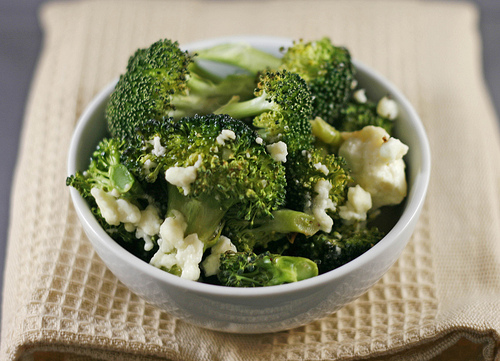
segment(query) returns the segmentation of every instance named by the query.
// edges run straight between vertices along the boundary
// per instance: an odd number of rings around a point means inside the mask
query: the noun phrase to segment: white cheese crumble
[[[325,232],[329,233],[333,226],[333,220],[327,213],[328,210],[335,210],[336,205],[332,201],[329,196],[329,193],[332,188],[331,182],[323,179],[316,183],[314,188],[315,196],[311,200],[306,207],[305,212],[313,215],[320,225],[320,229]]]
[[[157,165],[157,163],[148,159],[144,162],[143,167],[145,174],[149,174],[151,173],[151,169],[155,168]]]
[[[383,96],[379,101],[377,105],[377,112],[380,116],[393,120],[398,116],[398,112],[399,112],[397,103],[392,99],[386,96]]]
[[[282,162],[286,162],[286,158],[288,154],[286,142],[285,144],[283,141],[278,141],[278,142],[270,144],[266,147],[272,158],[276,161]]]
[[[236,138],[234,131],[225,129],[223,130],[222,130],[220,134],[217,136],[216,141],[219,145],[223,146],[227,140],[235,140]]]
[[[166,218],[160,227],[160,238],[158,242],[159,249],[151,259],[149,263],[158,268],[163,268],[170,270],[176,265],[181,271],[181,278],[193,280],[198,280],[201,273],[199,266],[203,255],[204,245],[194,233],[184,237],[184,233],[187,227],[187,224],[183,215],[177,211],[172,211],[173,215]]]
[[[232,243],[230,239],[224,236],[220,236],[219,240],[217,242],[211,249],[211,254],[202,262],[201,266],[204,272],[205,276],[209,277],[210,276],[215,275],[218,271],[220,264],[220,255],[226,252],[226,251],[230,251],[237,252],[236,246]]]
[[[257,144],[261,144],[259,145],[263,144],[263,139],[261,137],[257,137],[255,140]]]
[[[153,149],[151,152],[152,154],[161,157],[159,156],[164,156],[166,153],[166,148],[161,145],[160,137],[159,136],[155,136],[152,141]]]
[[[348,188],[347,201],[344,206],[339,206],[339,214],[341,218],[350,221],[364,221],[367,217],[367,213],[372,206],[372,201],[370,193],[364,190],[360,185]]]
[[[358,89],[360,90],[356,90],[353,94],[353,96],[356,102],[361,103],[365,103],[367,102],[367,98],[365,89]]]
[[[108,224],[116,226],[122,223],[135,223],[139,221],[141,216],[139,208],[126,200],[116,198],[115,195],[108,193],[98,188],[92,188],[91,193],[95,200],[100,210],[103,217]]]
[[[329,174],[329,170],[326,165],[322,164],[323,163],[319,163],[321,162],[313,164],[313,165],[315,169],[320,171],[324,174],[327,175]]]
[[[182,188],[184,192],[184,195],[188,195],[190,191],[190,187],[192,183],[196,180],[198,168],[202,165],[202,159],[201,155],[198,155],[198,159],[193,166],[181,167],[174,166],[167,169],[165,173],[165,179],[171,184]]]
[[[347,164],[351,170],[351,174],[354,181],[371,194],[373,210],[382,206],[399,204],[405,198],[407,191],[407,185],[405,175],[405,165],[403,157],[408,151],[408,146],[404,144],[398,139],[390,137],[388,133],[382,128],[373,126],[367,126],[361,130],[344,134],[345,140],[339,150],[339,155],[345,158]]]

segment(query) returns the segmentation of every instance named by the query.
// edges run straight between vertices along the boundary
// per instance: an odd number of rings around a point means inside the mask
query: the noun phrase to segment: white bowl
[[[400,114],[397,120],[396,136],[410,147],[405,160],[407,164],[408,196],[401,209],[399,218],[385,237],[370,250],[339,268],[313,278],[295,283],[261,288],[233,288],[200,283],[182,279],[154,267],[136,257],[121,247],[100,227],[85,201],[74,188],[70,188],[72,200],[85,232],[100,257],[121,282],[150,303],[185,321],[209,329],[237,333],[261,333],[279,331],[303,325],[332,313],[359,297],[380,279],[399,257],[412,234],[422,208],[430,176],[430,151],[425,131],[417,114],[406,98],[388,81],[356,60],[358,83],[365,88],[370,99],[378,99],[389,93],[400,106]],[[73,136],[69,152],[68,175],[87,168],[90,156],[98,143],[106,134],[104,111],[109,96],[117,82],[112,82],[98,94],[81,115]],[[229,41],[244,40],[261,49],[279,55],[279,47],[291,45],[290,39],[262,37],[232,37],[201,41],[184,47],[190,51]]]

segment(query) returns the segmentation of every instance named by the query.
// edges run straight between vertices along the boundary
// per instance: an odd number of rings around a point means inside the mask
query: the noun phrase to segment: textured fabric
[[[234,1],[187,0],[183,1],[88,1],[45,4],[40,13],[45,39],[26,112],[14,184],[3,297],[0,359],[5,360],[251,360],[352,360],[356,359],[411,360],[500,359],[500,144],[494,112],[482,78],[477,10],[468,3],[409,1],[248,0]],[[291,331],[260,335],[228,335],[193,327],[144,302],[118,281],[97,256],[79,224],[65,184],[67,151],[77,118],[95,94],[122,71],[131,52],[165,36],[183,43],[214,37],[242,34],[312,39],[327,35],[336,43],[348,46],[355,58],[377,70],[398,86],[414,105],[428,131],[433,157],[432,177],[427,200],[415,232],[400,259],[378,283],[358,299],[328,317]]]

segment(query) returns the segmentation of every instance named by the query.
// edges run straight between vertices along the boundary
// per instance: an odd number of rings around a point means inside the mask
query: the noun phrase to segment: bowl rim
[[[161,270],[143,261],[123,248],[104,231],[92,214],[88,205],[76,189],[70,187],[70,194],[80,221],[86,225],[86,230],[92,232],[95,237],[88,237],[93,244],[93,238],[99,240],[99,245],[139,271],[158,281],[165,282],[179,289],[200,294],[236,298],[251,298],[281,296],[304,291],[318,287],[326,286],[335,279],[339,279],[356,270],[367,266],[368,261],[387,251],[396,240],[413,222],[414,218],[419,216],[429,184],[431,167],[431,159],[429,142],[423,125],[419,116],[411,104],[396,86],[380,74],[357,60],[353,59],[355,66],[386,88],[393,98],[406,110],[408,114],[422,152],[421,166],[411,191],[406,199],[406,204],[399,219],[385,237],[369,250],[342,266],[320,275],[298,282],[273,286],[249,288],[236,288],[210,284],[184,279]],[[95,96],[82,113],[79,118],[72,136],[69,150],[67,166],[68,177],[77,171],[76,166],[79,145],[79,141],[94,111],[106,100],[116,84],[117,78],[106,86]],[[287,38],[260,36],[232,36],[203,40],[184,45],[184,49],[195,49],[214,44],[230,41],[246,41],[272,47],[289,44],[293,41]]]

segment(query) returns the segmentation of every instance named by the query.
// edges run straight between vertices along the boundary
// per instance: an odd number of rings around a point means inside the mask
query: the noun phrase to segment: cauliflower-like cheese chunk
[[[366,220],[368,211],[372,206],[372,201],[370,193],[366,191],[358,184],[358,185],[348,188],[347,201],[344,206],[339,206],[339,214],[341,218],[350,221],[362,221]]]
[[[230,251],[237,252],[236,246],[232,243],[230,239],[224,236],[220,236],[219,240],[217,242],[211,249],[211,254],[203,261],[201,265],[204,272],[205,276],[211,276],[216,274],[219,268],[220,264],[220,255],[226,252],[226,251]]]
[[[272,158],[276,161],[282,162],[286,162],[286,158],[288,154],[286,142],[285,144],[283,141],[278,141],[278,142],[270,144],[266,147]]]
[[[372,200],[372,208],[375,209],[385,205],[394,205],[398,204],[405,198],[407,191],[407,185],[405,175],[405,165],[403,157],[408,151],[408,146],[404,144],[399,140],[390,136],[382,127],[368,126],[358,131],[344,134],[344,141],[339,150],[339,155],[344,157],[350,169],[353,180],[365,190],[371,194]]]
[[[329,197],[329,193],[332,188],[332,185],[329,181],[322,179],[315,184],[314,191],[316,194],[312,199],[310,203],[306,207],[305,212],[313,215],[320,225],[320,229],[325,232],[329,233],[333,226],[333,219],[328,215],[327,210],[335,210],[336,205],[332,201]]]
[[[397,117],[399,112],[397,104],[394,100],[386,96],[381,98],[377,104],[377,108],[376,109],[378,114],[383,117],[393,120]]]
[[[236,139],[236,135],[233,130],[223,129],[220,134],[217,136],[216,141],[219,145],[225,145],[225,141],[230,140],[234,140]]]
[[[110,225],[118,226],[121,223],[137,223],[140,219],[141,213],[138,207],[126,200],[118,198],[114,195],[106,192],[98,188],[92,188],[91,193],[97,204],[105,221]]]
[[[198,168],[202,165],[202,157],[198,154],[198,160],[193,166],[181,167],[174,166],[167,169],[165,173],[165,179],[171,184],[182,188],[184,192],[184,195],[188,195],[190,191],[190,185],[196,180]]]
[[[199,239],[197,234],[191,234],[184,238],[184,233],[187,227],[184,216],[180,212],[172,211],[173,215],[166,218],[160,227],[159,249],[151,259],[149,263],[158,268],[163,268],[170,270],[176,265],[181,271],[180,277],[185,279],[198,280],[201,272],[199,266],[203,255],[204,245]]]

